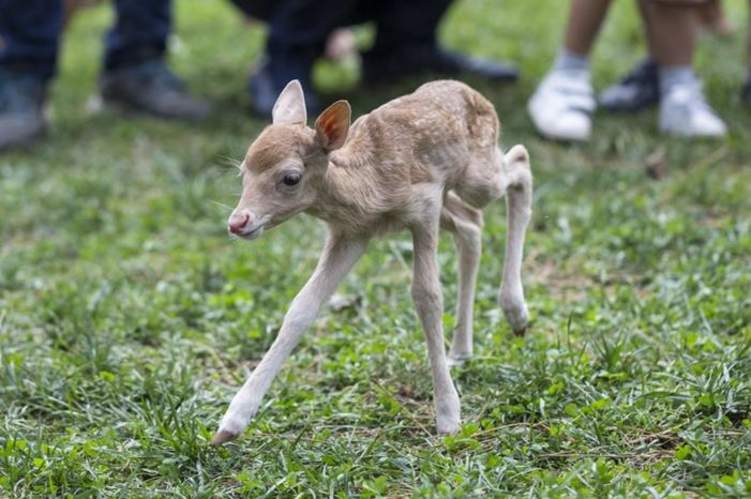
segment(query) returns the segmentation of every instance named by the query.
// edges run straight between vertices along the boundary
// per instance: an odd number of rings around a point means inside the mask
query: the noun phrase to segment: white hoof
[[[438,434],[444,435],[448,435],[455,434],[459,431],[460,427],[460,420],[457,416],[456,418],[450,417],[438,417],[436,421],[436,426]]]
[[[459,430],[461,417],[460,401],[458,395],[452,385],[450,392],[441,397],[437,397],[436,402],[436,426],[438,434],[454,434]]]

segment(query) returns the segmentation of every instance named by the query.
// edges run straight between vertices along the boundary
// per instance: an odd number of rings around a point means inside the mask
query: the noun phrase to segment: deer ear
[[[348,102],[344,100],[339,100],[331,105],[319,115],[315,123],[316,134],[319,141],[324,150],[328,151],[332,151],[343,146],[347,138],[351,117],[351,108]]]
[[[295,79],[289,82],[279,95],[273,107],[272,114],[273,124],[305,124],[307,120],[306,109],[303,90],[299,81]]]

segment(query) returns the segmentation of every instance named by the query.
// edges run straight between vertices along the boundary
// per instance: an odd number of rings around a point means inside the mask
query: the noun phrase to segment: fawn
[[[520,277],[525,233],[531,213],[532,179],[527,150],[518,144],[504,155],[498,145],[500,123],[492,104],[471,87],[456,81],[435,81],[422,85],[414,93],[397,98],[350,123],[351,111],[348,101],[338,100],[319,115],[313,128],[308,127],[302,87],[296,79],[283,89],[273,108],[273,124],[267,127],[249,147],[242,166],[243,190],[240,201],[227,222],[231,234],[249,241],[303,211],[328,223],[328,238],[314,273],[290,305],[276,340],[232,401],[211,443],[218,445],[236,437],[247,427],[276,374],[340,282],[365,251],[369,240],[388,231],[407,228],[412,234],[414,252],[412,296],[426,338],[433,379],[437,432],[444,434],[455,433],[460,427],[460,402],[449,372],[442,328],[443,303],[436,254],[440,227],[453,233],[459,256],[459,292],[456,328],[449,356],[455,363],[471,357],[474,294],[481,248],[482,207],[506,194],[508,233],[499,302],[515,334],[524,334],[528,318]]]

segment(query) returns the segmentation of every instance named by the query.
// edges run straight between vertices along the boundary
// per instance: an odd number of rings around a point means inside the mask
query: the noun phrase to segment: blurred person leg
[[[262,116],[270,116],[274,104],[280,92],[290,80],[298,79],[303,86],[308,114],[314,114],[320,110],[319,100],[312,86],[312,70],[315,60],[324,54],[327,37],[337,28],[365,20],[357,18],[357,0],[282,0],[271,4],[264,2],[257,6],[250,0],[233,0],[234,3],[246,13],[263,20],[267,23],[267,39],[263,57],[249,78],[249,88],[252,111]]]
[[[515,81],[518,77],[518,70],[510,64],[476,58],[447,50],[441,47],[437,39],[437,28],[453,0],[391,0],[378,2],[372,13],[376,23],[377,32],[374,46],[363,55],[363,79],[365,83],[396,80],[411,75],[430,73],[446,76],[472,75],[497,81]]]
[[[542,81],[528,103],[528,110],[534,125],[543,136],[556,140],[587,141],[591,134],[592,122],[591,115],[596,107],[591,81],[589,54],[611,4],[611,0],[572,0],[565,36],[564,45],[561,49],[554,64]]]
[[[263,21],[264,22],[268,22],[274,11],[274,6],[280,0],[230,0],[232,4],[242,12],[247,18],[251,18]]]
[[[327,37],[325,45],[324,56],[329,59],[338,62],[343,62],[358,54],[358,49],[354,33],[350,27],[340,27],[331,32]],[[230,0],[244,15],[248,23],[252,25],[254,21],[268,22],[273,12],[274,0]]]
[[[617,83],[607,88],[600,94],[599,103],[602,108],[612,112],[635,112],[658,104],[660,99],[660,87],[658,75],[658,66],[653,56],[649,56],[641,61]],[[730,34],[732,27],[725,17],[721,2],[717,0],[698,1],[694,2],[688,0],[684,5],[695,3],[699,25],[712,32],[724,36]],[[648,4],[653,0],[639,0],[638,4],[644,23],[650,54],[653,52],[652,31],[648,25]]]
[[[453,76],[463,73],[470,73],[498,80],[512,80],[518,77],[516,69],[507,65],[479,60],[446,51],[440,48],[436,39],[436,28],[451,0],[415,0],[408,2],[397,0],[370,2],[354,0],[285,0],[276,3],[273,9],[260,9],[268,24],[268,35],[264,59],[250,79],[251,100],[254,111],[263,115],[269,115],[278,94],[290,79],[299,79],[303,86],[309,111],[318,109],[318,100],[312,88],[311,69],[314,61],[324,53],[327,38],[337,28],[374,20],[377,28],[375,46],[363,56],[363,79],[365,83],[405,77],[411,74],[430,72]],[[245,12],[258,17],[251,2],[247,0],[232,0]]]
[[[698,11],[699,21],[702,28],[708,32],[723,37],[731,36],[735,31],[735,26],[730,22],[725,13],[721,0],[708,0],[705,4],[699,7]]]
[[[63,13],[61,1],[39,0],[0,0],[0,149],[6,148],[26,143],[40,136],[44,131],[46,123],[43,111],[48,83],[56,71],[59,38],[63,23]]]
[[[749,5],[748,14],[748,22],[749,22],[746,35],[747,37],[747,65],[748,71],[745,83],[742,88],[741,95],[743,100],[747,105],[751,105],[751,0],[749,0],[748,5]]]
[[[103,71],[100,78],[100,89],[105,102],[127,110],[137,111],[163,118],[194,120],[202,119],[209,113],[208,103],[192,98],[182,81],[166,65],[167,40],[172,28],[171,2],[167,0],[115,0],[116,22],[106,35],[106,46]]]
[[[655,105],[659,102],[660,94],[658,72],[658,66],[653,57],[650,55],[638,63],[617,83],[603,90],[598,99],[601,107],[611,112],[637,112]],[[652,0],[636,0],[643,22],[644,30],[650,54],[652,53],[652,30],[648,25],[648,3]]]
[[[661,131],[672,135],[716,137],[726,135],[726,126],[706,101],[700,81],[693,69],[692,64],[698,30],[698,20],[696,8],[702,1],[652,0],[645,4],[646,23],[649,36],[651,53],[657,63],[660,91],[659,127]]]

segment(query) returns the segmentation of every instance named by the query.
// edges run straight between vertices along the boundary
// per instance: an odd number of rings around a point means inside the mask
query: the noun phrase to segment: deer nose
[[[235,234],[239,234],[242,232],[243,228],[247,226],[250,219],[250,216],[248,212],[242,212],[238,213],[233,213],[230,218],[228,222],[228,228],[231,233]]]

